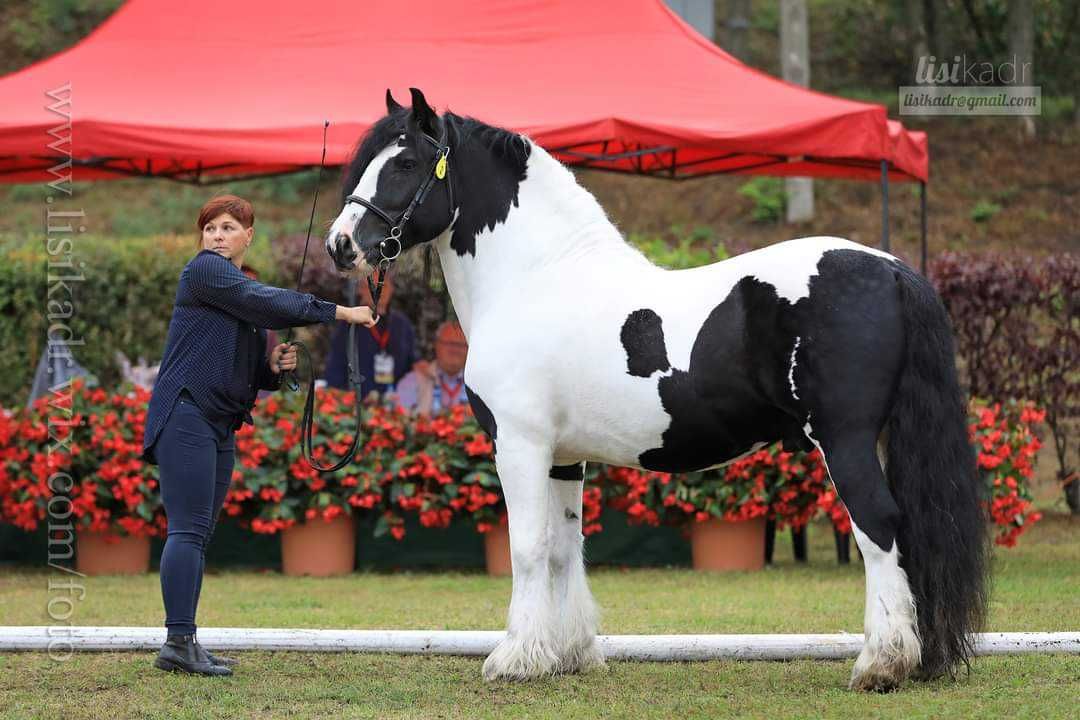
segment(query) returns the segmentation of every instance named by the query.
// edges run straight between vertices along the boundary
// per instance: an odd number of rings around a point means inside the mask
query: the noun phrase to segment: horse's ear
[[[422,131],[433,137],[438,138],[440,134],[438,130],[438,117],[434,110],[429,106],[422,92],[416,88],[410,88],[410,92],[412,96],[412,117]]]
[[[391,90],[388,88],[386,91],[386,99],[387,113],[393,115],[404,108],[393,98]]]

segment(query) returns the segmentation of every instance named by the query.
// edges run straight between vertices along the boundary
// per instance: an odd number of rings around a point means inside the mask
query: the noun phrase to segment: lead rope
[[[355,333],[356,325],[350,322],[348,330],[348,344],[347,353],[348,375],[355,394],[354,407],[356,422],[355,432],[349,448],[341,460],[331,466],[322,466],[316,463],[313,453],[315,383],[315,373],[309,350],[301,341],[292,341],[292,327],[288,330],[286,342],[301,350],[310,372],[309,384],[301,422],[301,440],[304,457],[312,468],[321,473],[336,472],[352,461],[360,445],[362,430],[362,419],[363,409],[360,389],[364,379],[358,370]],[[302,260],[297,279],[297,292],[302,287],[302,281],[325,160],[327,131],[329,120],[324,121],[322,152]],[[301,387],[294,370],[286,373],[287,385],[294,393]]]
[[[389,227],[389,234],[379,245],[380,257],[375,273],[366,278],[372,300],[372,315],[378,320],[378,304],[384,284],[393,263],[402,252],[402,232],[417,207],[421,205],[436,182],[445,179],[449,200],[450,213],[453,217],[453,192],[448,169],[449,145],[424,134],[424,138],[436,147],[435,159],[428,177],[417,190],[400,219],[395,223],[388,214],[366,199],[350,195],[345,199],[361,204],[386,221]],[[333,472],[342,468],[351,461],[359,446],[362,428],[363,399],[360,390],[364,379],[359,372],[355,334],[357,325],[350,323],[348,334],[347,361],[349,379],[355,394],[356,429],[351,446],[342,460],[330,467],[324,467],[317,464],[313,455],[314,375],[312,371],[301,427],[302,450],[310,466],[320,472]],[[301,266],[297,282],[298,290],[301,284],[326,152],[326,129],[330,123],[326,120],[324,127],[322,156]],[[301,342],[294,342],[296,346],[303,350],[308,366],[312,367],[308,350]],[[290,377],[290,388],[299,387],[295,379]],[[444,141],[448,139],[448,131],[444,128],[442,135]]]

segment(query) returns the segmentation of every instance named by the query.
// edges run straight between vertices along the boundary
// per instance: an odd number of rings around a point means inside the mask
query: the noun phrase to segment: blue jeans
[[[168,524],[167,537],[160,559],[160,579],[168,634],[194,634],[196,629],[195,618],[205,565],[205,552],[229,487],[234,464],[234,435],[231,422],[209,420],[184,390],[178,399],[155,444],[155,451],[159,466],[160,488]]]

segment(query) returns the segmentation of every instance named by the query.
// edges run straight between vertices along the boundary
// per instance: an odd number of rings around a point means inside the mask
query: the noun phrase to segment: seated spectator
[[[468,402],[464,386],[463,373],[467,355],[467,341],[459,323],[447,321],[438,328],[435,344],[435,364],[419,362],[412,372],[406,375],[397,386],[397,404],[406,410],[425,416]]]
[[[405,315],[390,306],[394,291],[393,278],[389,275],[381,292],[378,310],[379,320],[376,326],[368,329],[358,327],[356,331],[359,371],[364,378],[361,388],[361,395],[366,398],[373,392],[381,396],[394,388],[399,381],[410,371],[418,358],[414,327]],[[352,389],[348,380],[346,351],[348,334],[348,323],[338,322],[335,327],[326,364],[325,378],[329,386],[345,389]],[[366,280],[358,280],[359,302],[370,306],[372,299]]]

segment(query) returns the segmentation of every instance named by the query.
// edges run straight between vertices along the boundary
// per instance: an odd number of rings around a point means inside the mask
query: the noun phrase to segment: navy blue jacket
[[[310,295],[264,285],[247,277],[226,258],[212,251],[202,250],[181,271],[163,357],[148,408],[143,445],[143,460],[157,464],[152,448],[181,391],[186,389],[211,421],[229,420],[236,429],[244,422],[252,423],[250,412],[259,389],[277,389],[281,377],[271,371],[266,353],[266,328],[278,329],[334,321],[336,305]]]

